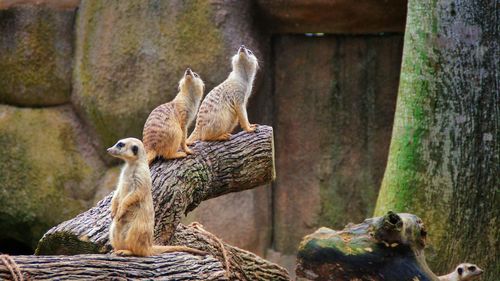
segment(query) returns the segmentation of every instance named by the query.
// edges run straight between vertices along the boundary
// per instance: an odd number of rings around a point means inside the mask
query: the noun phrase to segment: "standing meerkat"
[[[112,221],[109,236],[111,244],[116,254],[121,255],[147,256],[170,252],[182,251],[202,255],[206,254],[205,252],[191,248],[182,246],[153,246],[154,218],[154,209],[151,191],[152,185],[151,177],[143,144],[140,140],[133,138],[127,138],[119,141],[112,147],[107,150],[109,154],[125,161],[125,164],[121,172],[118,183],[111,202],[111,213]]]
[[[258,61],[254,54],[244,46],[241,46],[236,54],[232,58],[232,70],[227,79],[208,93],[201,105],[197,116],[195,128],[186,143],[191,145],[195,140],[212,141],[225,141],[231,138],[231,133],[239,121],[240,126],[247,132],[254,132],[257,125],[249,123],[246,108],[248,99],[252,91],[252,87],[258,67]]]
[[[174,100],[156,107],[150,114],[144,126],[143,133],[143,140],[147,155],[147,160],[149,164],[158,156],[169,159],[181,158],[193,153],[186,145],[187,129],[194,119],[202,98],[204,89],[204,84],[197,73],[193,72],[188,68],[179,83],[179,91]],[[178,151],[180,147],[184,151]]]
[[[476,265],[474,264],[467,263],[463,263],[458,265],[454,271],[446,275],[438,277],[440,281],[469,281],[475,279],[475,278],[480,276],[483,272],[483,270]]]

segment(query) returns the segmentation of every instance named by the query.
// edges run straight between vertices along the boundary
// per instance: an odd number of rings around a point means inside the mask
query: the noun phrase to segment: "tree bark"
[[[498,193],[500,169],[499,133],[500,75],[500,5],[498,1],[454,1],[450,0],[424,1],[411,0],[409,4],[403,56],[402,71],[389,158],[375,212],[377,216],[389,210],[419,214],[428,224],[429,231],[433,234],[430,250],[433,254],[429,256],[430,265],[440,274],[450,271],[460,262],[468,261],[486,269],[482,280],[493,281],[500,276],[500,245],[499,206]]]
[[[182,159],[165,161],[157,160],[151,167],[153,186],[153,199],[155,207],[155,239],[157,244],[169,244],[184,245],[204,250],[220,258],[224,262],[220,245],[211,235],[191,227],[181,226],[179,222],[183,215],[192,210],[202,201],[229,193],[249,189],[268,183],[274,179],[274,153],[272,128],[267,126],[259,126],[255,133],[242,132],[235,135],[228,142],[197,142],[193,148],[195,154]],[[40,241],[35,254],[41,255],[107,253],[111,251],[108,239],[109,226],[111,221],[109,209],[112,194],[110,194],[91,209],[49,230]],[[233,280],[270,280],[265,278],[271,276],[273,280],[288,280],[288,273],[282,268],[246,251],[224,244],[229,254],[230,273]]]
[[[438,281],[437,277],[427,266],[424,253],[425,242],[427,233],[420,218],[411,214],[397,214],[390,212],[384,216],[367,219],[362,223],[355,225],[349,225],[341,231],[335,231],[328,228],[321,228],[314,233],[305,237],[299,248],[297,271],[298,280],[313,280],[317,281],[328,280],[400,281]]]
[[[173,281],[182,280],[227,280],[223,266],[219,261],[211,256],[197,256],[180,252],[165,254],[153,257],[121,257],[110,255],[85,255],[63,256],[10,256],[18,267],[25,280],[169,280]],[[13,276],[4,263],[0,263],[0,280],[14,280]]]

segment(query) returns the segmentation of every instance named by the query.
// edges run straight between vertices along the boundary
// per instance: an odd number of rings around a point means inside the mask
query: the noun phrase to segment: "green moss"
[[[0,146],[6,148],[0,155],[0,204],[2,208],[0,215],[0,228],[10,230],[2,232],[0,236],[10,237],[19,235],[24,243],[34,246],[43,233],[50,227],[77,214],[88,207],[85,200],[89,200],[95,188],[94,183],[100,175],[99,167],[89,162],[80,154],[76,141],[77,136],[63,109],[18,109],[6,106],[0,106]]]
[[[84,237],[79,238],[73,234],[64,232],[57,232],[57,233],[49,235],[43,238],[38,245],[35,252],[36,255],[65,255],[88,254],[101,254],[109,252],[111,249],[103,245],[92,243],[85,240],[88,240]]]
[[[0,45],[0,102],[12,104],[29,105],[48,105],[61,104],[69,101],[71,82],[70,72],[71,64],[70,33],[64,34],[61,30],[72,30],[65,26],[58,25],[63,17],[70,25],[73,16],[68,12],[56,12],[48,9],[26,8],[0,11],[0,18],[6,16],[4,20],[12,23],[4,25],[0,30],[14,35],[3,39],[10,42]],[[58,46],[67,43],[67,48]],[[30,9],[35,15],[30,15]],[[18,29],[11,30],[11,26]],[[28,24],[22,23],[28,20]],[[29,16],[29,19],[22,19]]]

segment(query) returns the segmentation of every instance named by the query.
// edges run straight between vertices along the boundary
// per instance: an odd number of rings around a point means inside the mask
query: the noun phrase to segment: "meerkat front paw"
[[[248,128],[245,129],[245,131],[251,133],[251,132],[255,132],[258,126],[258,124],[250,124]]]
[[[229,133],[225,133],[216,138],[217,141],[226,141],[230,140],[232,135]]]
[[[134,254],[131,251],[127,250],[117,250],[119,251],[115,251],[114,254],[118,256],[130,256]]]
[[[184,152],[188,155],[192,155],[194,153],[193,150],[189,149],[187,146],[184,148]]]

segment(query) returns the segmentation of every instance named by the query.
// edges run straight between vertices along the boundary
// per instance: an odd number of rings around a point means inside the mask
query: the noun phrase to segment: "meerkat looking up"
[[[112,221],[109,236],[111,244],[116,254],[123,255],[149,256],[169,252],[183,251],[204,256],[205,252],[187,247],[181,246],[153,246],[154,216],[154,209],[151,191],[152,185],[150,173],[143,144],[140,140],[133,138],[127,138],[119,141],[112,147],[107,150],[109,154],[125,161],[125,164],[121,172],[118,183],[111,202],[111,213]]]
[[[201,105],[197,116],[195,128],[186,143],[191,144],[196,140],[211,141],[222,141],[231,139],[231,133],[239,121],[240,126],[247,132],[254,132],[257,125],[249,123],[246,108],[249,97],[252,91],[252,87],[258,68],[258,61],[254,54],[244,46],[241,46],[236,54],[232,58],[232,71],[226,80],[209,92]]]
[[[193,72],[188,68],[179,83],[179,91],[175,98],[170,102],[161,105],[155,108],[150,114],[145,123],[143,131],[143,140],[147,155],[147,159],[149,164],[158,156],[169,159],[181,158],[193,153],[186,145],[187,129],[194,119],[202,98],[204,89],[204,84],[197,73]],[[184,151],[178,151],[180,147]]]
[[[463,263],[458,265],[454,271],[446,275],[438,277],[440,281],[469,281],[475,279],[475,278],[480,276],[483,272],[483,270],[476,265],[474,264],[467,263]]]

